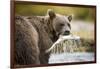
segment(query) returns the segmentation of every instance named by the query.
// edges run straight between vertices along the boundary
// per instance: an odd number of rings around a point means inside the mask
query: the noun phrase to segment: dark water
[[[90,61],[94,61],[94,53],[92,52],[75,52],[73,53],[65,53],[55,54],[51,54],[50,57],[49,61],[50,65],[52,63],[64,63],[75,62],[79,62]]]

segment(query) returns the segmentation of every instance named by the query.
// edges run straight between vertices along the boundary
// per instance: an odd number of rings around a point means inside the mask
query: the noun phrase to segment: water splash
[[[46,49],[46,53],[50,52],[56,54],[65,53],[68,52],[66,53],[71,53],[79,51],[79,48],[81,44],[80,39],[80,37],[78,36],[72,35],[68,35],[70,36],[60,36],[58,40],[47,50]]]

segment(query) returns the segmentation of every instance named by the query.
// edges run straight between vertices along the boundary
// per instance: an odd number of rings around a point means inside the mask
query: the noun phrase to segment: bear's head
[[[72,19],[72,15],[66,16],[58,14],[57,14],[51,9],[50,8],[47,12],[48,18],[49,18],[49,22],[48,22],[52,28],[51,31],[52,29],[55,33],[58,38],[60,35],[69,35],[71,30],[71,27],[70,23]]]

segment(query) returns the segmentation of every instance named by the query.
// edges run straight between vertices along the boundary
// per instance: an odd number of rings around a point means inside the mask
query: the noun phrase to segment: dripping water
[[[80,41],[80,37],[78,36],[68,35],[70,36],[62,36],[51,46],[52,47],[47,50],[46,51],[46,52],[50,52],[56,54],[65,53],[65,52],[69,53],[70,51],[70,53],[75,52],[79,50],[79,47],[81,43]]]

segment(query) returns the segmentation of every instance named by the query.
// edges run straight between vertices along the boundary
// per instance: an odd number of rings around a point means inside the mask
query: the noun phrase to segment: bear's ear
[[[50,19],[52,19],[56,16],[55,12],[51,9],[48,9],[47,11],[47,15],[49,15]]]
[[[68,18],[68,19],[70,23],[72,19],[72,15],[69,15]]]

